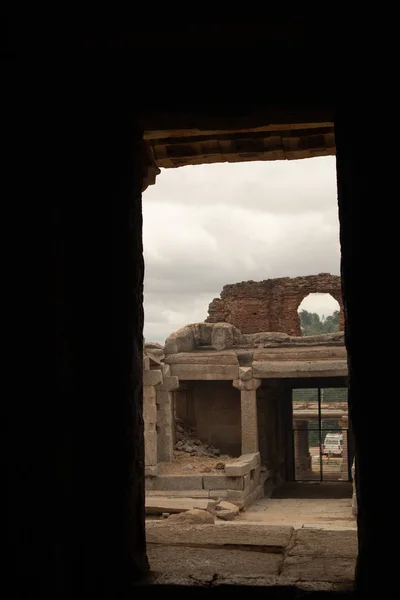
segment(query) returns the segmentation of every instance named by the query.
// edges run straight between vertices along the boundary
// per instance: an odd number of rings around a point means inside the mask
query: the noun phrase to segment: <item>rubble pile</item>
[[[176,438],[175,450],[181,452],[185,452],[193,456],[220,457],[220,450],[212,445],[203,444],[197,437],[195,427],[184,427],[183,423],[180,419],[176,419],[175,440]]]

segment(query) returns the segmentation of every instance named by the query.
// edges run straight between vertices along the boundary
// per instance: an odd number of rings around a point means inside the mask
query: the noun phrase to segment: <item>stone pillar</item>
[[[174,393],[174,415],[175,419],[179,419],[183,421],[187,420],[188,413],[187,398],[187,391],[188,387],[186,382],[180,382],[179,387]]]
[[[296,476],[312,470],[312,458],[309,451],[308,434],[308,420],[303,420],[295,419],[293,424],[294,426],[294,445],[295,467]]]
[[[256,379],[252,377],[252,367],[239,367],[239,379],[233,380],[233,386],[240,390],[241,394],[241,454],[257,453],[259,448],[258,439],[257,406],[256,391],[261,383],[261,379]]]
[[[157,475],[157,417],[156,390],[155,386],[163,382],[163,375],[161,370],[147,370],[145,362],[145,369],[143,373],[143,408],[144,430],[144,438],[145,454],[144,458],[146,475]]]
[[[169,375],[170,369],[168,364],[163,366],[164,375],[162,383],[158,384],[156,388],[157,420],[157,461],[171,461],[173,458],[173,453],[175,438],[175,423],[174,412],[173,391],[177,390],[179,386],[179,382],[178,377]]]
[[[348,417],[344,416],[339,422],[339,426],[342,430],[343,438],[343,445],[342,464],[341,471],[343,479],[349,479],[348,448]]]

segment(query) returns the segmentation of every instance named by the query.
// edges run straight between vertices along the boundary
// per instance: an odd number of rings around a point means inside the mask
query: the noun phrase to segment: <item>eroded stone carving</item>
[[[322,345],[328,343],[344,344],[344,335],[343,331],[311,336],[291,336],[285,333],[277,332],[262,332],[251,334],[244,334],[236,327],[229,323],[207,323],[207,329],[203,328],[204,323],[196,323],[188,325],[173,333],[166,340],[165,345],[162,351],[165,355],[176,354],[184,352],[193,352],[202,347],[208,347],[218,351],[239,348],[258,348],[280,346],[291,346]],[[151,348],[148,353],[155,352]]]

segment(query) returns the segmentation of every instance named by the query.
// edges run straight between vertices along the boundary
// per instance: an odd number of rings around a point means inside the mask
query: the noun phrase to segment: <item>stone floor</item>
[[[260,523],[274,525],[290,525],[296,529],[309,528],[340,530],[357,530],[356,520],[352,514],[351,500],[347,498],[341,499],[311,499],[307,498],[299,499],[294,498],[284,499],[263,498],[257,501],[249,508],[240,512],[234,523]]]
[[[146,526],[148,555],[151,569],[149,580],[154,584],[214,587],[227,585],[254,586],[292,586],[296,589],[322,591],[352,591],[357,551],[357,534],[355,530],[328,531],[320,529],[296,528],[286,525],[270,525],[263,523],[236,521],[205,525],[196,525],[172,523],[167,521],[148,522]]]

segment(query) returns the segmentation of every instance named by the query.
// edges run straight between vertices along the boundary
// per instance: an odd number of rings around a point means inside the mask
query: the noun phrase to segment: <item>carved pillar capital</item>
[[[262,379],[252,378],[247,380],[237,379],[233,380],[233,386],[238,389],[242,391],[252,391],[258,389],[258,388],[261,384]]]

